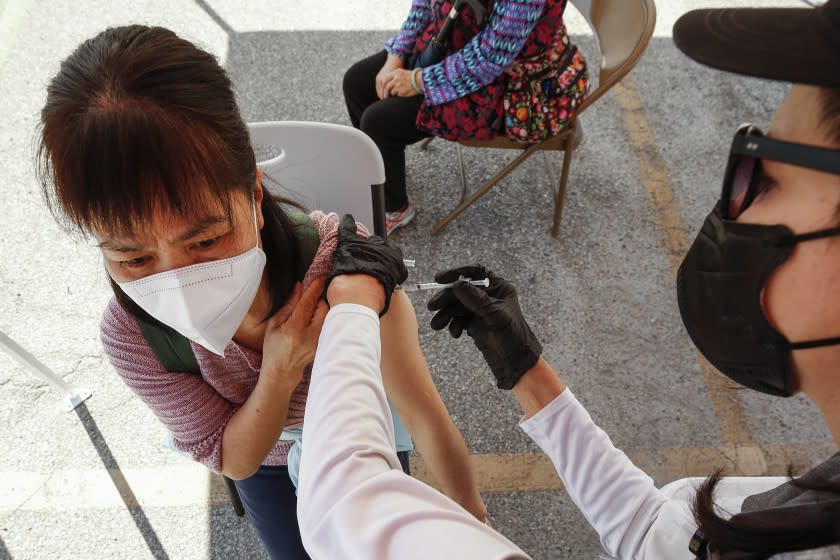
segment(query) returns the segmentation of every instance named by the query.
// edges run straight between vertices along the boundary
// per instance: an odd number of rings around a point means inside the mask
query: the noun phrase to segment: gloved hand
[[[479,265],[456,268],[440,272],[434,278],[439,283],[456,282],[461,277],[476,280],[490,278],[489,288],[481,288],[462,281],[436,294],[428,303],[428,309],[437,312],[430,322],[433,330],[440,330],[448,325],[450,334],[458,339],[465,329],[482,353],[497,381],[497,386],[502,389],[512,389],[523,375],[536,364],[542,352],[542,346],[523,317],[518,301],[515,288],[508,282]]]
[[[325,292],[331,281],[337,276],[347,274],[365,274],[375,277],[382,285],[385,292],[385,304],[383,309],[380,313],[380,317],[386,313],[389,307],[392,294],[396,286],[406,280],[408,273],[403,261],[402,251],[398,248],[389,244],[379,236],[373,235],[367,238],[358,235],[356,223],[352,215],[346,213],[340,223],[338,231],[339,243],[333,255],[331,270],[326,279]]]

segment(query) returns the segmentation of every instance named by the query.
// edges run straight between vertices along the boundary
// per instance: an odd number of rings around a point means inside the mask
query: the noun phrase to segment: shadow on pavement
[[[169,560],[169,556],[163,547],[156,533],[143,510],[138,503],[135,495],[119,467],[117,462],[92,416],[83,402],[74,409],[85,429],[90,440],[97,452],[114,485],[119,493],[122,500],[131,515],[134,522],[146,543],[151,555],[157,560]]]

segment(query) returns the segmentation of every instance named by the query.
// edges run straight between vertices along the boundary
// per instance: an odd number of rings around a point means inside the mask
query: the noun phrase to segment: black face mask
[[[725,375],[745,387],[771,395],[789,396],[797,392],[791,368],[791,350],[840,344],[840,337],[795,343],[791,343],[768,323],[761,306],[760,299],[762,290],[773,271],[789,257],[798,242],[840,234],[838,228],[798,235],[782,224],[771,226],[740,223],[722,218],[719,203],[708,217],[679,269],[677,283],[679,307],[683,321],[692,340],[706,359]]]

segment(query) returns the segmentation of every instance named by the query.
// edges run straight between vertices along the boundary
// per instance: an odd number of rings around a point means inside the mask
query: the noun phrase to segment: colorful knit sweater
[[[167,371],[158,360],[143,336],[136,319],[113,298],[105,310],[101,326],[101,338],[104,350],[116,371],[133,392],[140,397],[172,434],[177,448],[192,455],[194,459],[218,472],[222,466],[221,437],[229,420],[250,395],[257,383],[263,354],[232,341],[225,349],[225,356],[221,357],[192,342],[191,346],[201,369],[201,376]],[[329,272],[333,253],[338,245],[338,215],[313,212],[310,216],[318,231],[320,245],[303,281],[304,290],[315,280]],[[311,372],[308,367],[302,380],[291,396],[285,427],[298,427],[302,425]],[[278,440],[265,459],[262,465],[286,465],[291,441]],[[360,225],[360,233],[368,234]]]
[[[477,34],[460,50],[452,54],[439,63],[425,68],[422,75],[423,88],[427,103],[431,106],[442,104],[475,92],[497,79],[508,66],[515,60],[538,21],[547,0],[497,0],[483,29]],[[385,48],[388,53],[409,62],[413,58],[415,42],[426,27],[435,22],[441,12],[440,5],[443,0],[413,0],[409,14],[400,31],[386,43]]]

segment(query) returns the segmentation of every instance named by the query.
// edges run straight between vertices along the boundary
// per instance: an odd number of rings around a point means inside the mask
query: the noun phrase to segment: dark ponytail
[[[820,93],[822,100],[822,113],[823,121],[822,125],[828,133],[831,138],[840,146],[840,88],[821,88]]]
[[[713,475],[702,484],[694,498],[692,508],[695,520],[709,548],[717,553],[719,560],[754,560],[767,558],[778,553],[812,549],[840,543],[840,482],[814,480],[792,479],[791,483],[800,489],[817,491],[835,495],[837,499],[823,503],[817,502],[813,506],[794,508],[774,508],[738,514],[727,520],[719,516],[715,509],[714,491],[721,479],[720,472]]]

